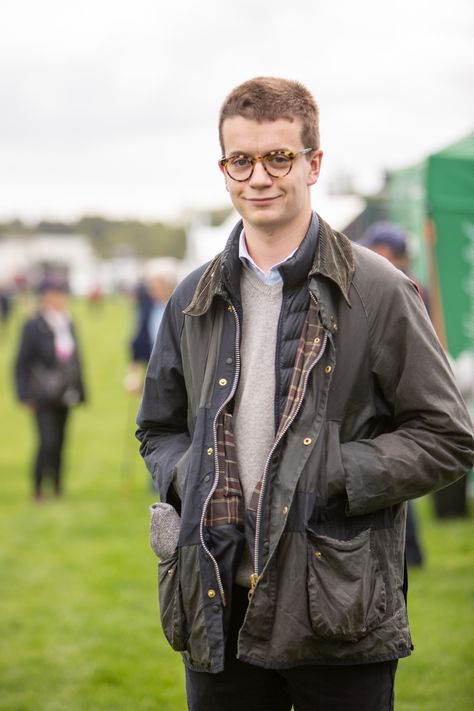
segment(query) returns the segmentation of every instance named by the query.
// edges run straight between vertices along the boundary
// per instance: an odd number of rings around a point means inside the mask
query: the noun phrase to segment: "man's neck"
[[[272,266],[285,260],[287,256],[296,250],[304,239],[311,219],[311,214],[303,225],[288,225],[288,231],[269,231],[258,229],[254,226],[248,225],[244,220],[244,227],[247,250],[255,263],[264,273],[268,273]]]

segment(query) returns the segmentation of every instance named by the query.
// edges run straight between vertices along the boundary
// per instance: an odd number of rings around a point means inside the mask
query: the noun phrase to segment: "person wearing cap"
[[[62,495],[62,455],[68,417],[71,407],[85,400],[85,392],[81,362],[75,328],[67,309],[69,290],[67,281],[59,275],[49,274],[40,281],[37,288],[39,301],[37,312],[24,323],[15,362],[15,383],[19,400],[32,410],[37,431],[38,443],[32,464],[33,495],[36,500],[42,500],[45,492],[45,483],[50,480],[55,497]]]
[[[392,222],[383,220],[372,224],[366,231],[358,243],[367,247],[373,251],[389,260],[395,267],[399,269],[411,279],[417,288],[429,313],[429,301],[426,289],[421,284],[410,272],[410,264],[407,234],[401,227]]]

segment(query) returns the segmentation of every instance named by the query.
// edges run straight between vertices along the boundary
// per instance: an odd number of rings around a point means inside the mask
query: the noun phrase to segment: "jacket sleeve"
[[[34,325],[33,321],[28,321],[24,326],[22,331],[14,368],[15,372],[15,382],[18,399],[22,402],[28,402],[30,395],[29,388],[31,367],[35,357],[35,340],[33,332]]]
[[[184,317],[178,303],[178,299],[172,297],[165,310],[146,374],[142,401],[137,419],[138,428],[136,435],[141,444],[140,451],[160,493],[161,501],[173,504],[179,508],[179,499],[181,492],[176,480],[177,463],[190,447],[190,435],[187,422],[187,397],[180,348],[181,333],[184,321]]]
[[[391,410],[394,424],[394,430],[371,439],[348,442],[341,445],[342,460],[345,472],[345,485],[350,515],[361,514],[384,508],[447,486],[468,472],[472,468],[474,444],[472,423],[443,350],[436,336],[415,286],[407,278],[395,278],[396,284],[380,285],[381,299],[367,298],[366,314],[368,322],[373,374]]]

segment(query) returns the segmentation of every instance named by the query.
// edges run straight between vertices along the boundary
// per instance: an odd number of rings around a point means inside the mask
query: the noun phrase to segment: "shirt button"
[[[207,593],[207,594],[210,599],[214,599],[216,595],[216,593],[214,589],[209,589]]]
[[[221,378],[219,381],[219,385],[222,387],[226,386],[228,381],[227,380],[226,378]]]
[[[303,441],[304,445],[307,446],[311,444],[312,443],[312,439],[308,437],[306,437]]]
[[[332,369],[332,366],[328,365],[327,365],[324,370],[325,370],[326,375],[327,374],[331,373]]]

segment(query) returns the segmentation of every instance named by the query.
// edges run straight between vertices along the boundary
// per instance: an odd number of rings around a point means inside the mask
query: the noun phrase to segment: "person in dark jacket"
[[[382,711],[392,709],[396,660],[412,653],[407,615],[404,552],[406,501],[451,483],[470,469],[474,454],[472,423],[414,284],[387,261],[332,229],[311,207],[310,189],[318,180],[322,159],[316,102],[300,83],[276,78],[256,78],[236,87],[226,99],[220,113],[221,170],[232,201],[242,218],[232,231],[224,251],[183,280],[168,302],[147,370],[137,429],[141,452],[162,499],[151,507],[151,545],[159,557],[160,616],[165,636],[185,662],[188,706],[191,711],[315,711]]]
[[[136,290],[136,327],[130,345],[131,360],[125,380],[126,389],[133,394],[138,394],[142,392],[144,371],[148,363],[165,308],[167,302],[178,282],[178,263],[173,257],[164,257],[149,261],[146,267],[144,283],[139,284]]]
[[[38,444],[33,463],[33,493],[36,500],[42,500],[46,480],[51,480],[55,497],[62,495],[62,455],[68,416],[71,408],[85,399],[82,371],[75,329],[67,310],[68,290],[67,282],[60,276],[53,274],[45,277],[38,286],[39,298],[39,308],[36,314],[26,322],[23,328],[15,364],[15,379],[18,399],[32,410],[37,428]]]

